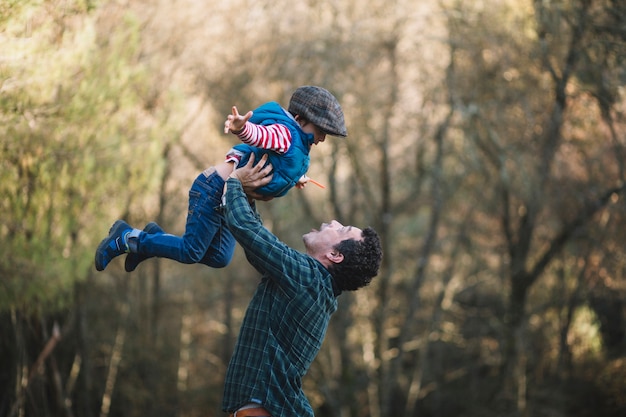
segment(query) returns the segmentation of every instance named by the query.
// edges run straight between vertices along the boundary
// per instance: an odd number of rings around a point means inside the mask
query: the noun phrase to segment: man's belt
[[[251,408],[241,409],[235,412],[230,414],[229,417],[271,417],[271,415],[265,408],[261,407]]]

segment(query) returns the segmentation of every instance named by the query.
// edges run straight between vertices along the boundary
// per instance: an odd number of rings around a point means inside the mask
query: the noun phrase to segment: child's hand
[[[254,112],[250,111],[242,116],[239,114],[236,106],[232,106],[232,114],[227,116],[227,119],[224,124],[224,133],[232,132],[233,133],[237,132],[238,133],[245,127],[245,123],[252,117],[253,113]]]
[[[304,189],[308,181],[308,177],[305,176],[307,175],[303,175],[297,182],[294,186],[298,189]]]
[[[299,189],[303,189],[308,182],[310,182],[315,185],[321,188],[325,188],[326,187],[322,184],[312,179],[305,175],[303,175],[298,181],[295,185],[295,187]]]

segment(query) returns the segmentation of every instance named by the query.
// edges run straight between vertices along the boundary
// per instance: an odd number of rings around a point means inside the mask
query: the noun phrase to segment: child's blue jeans
[[[216,268],[226,267],[234,255],[235,240],[225,223],[225,219],[219,208],[224,185],[224,180],[214,171],[207,176],[203,172],[196,178],[189,192],[189,205],[185,232],[182,237],[170,234],[156,234],[140,233],[137,250],[139,254],[168,258],[187,264],[200,263]]]

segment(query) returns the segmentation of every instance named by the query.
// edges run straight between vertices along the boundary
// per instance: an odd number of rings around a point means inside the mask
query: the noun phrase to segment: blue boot
[[[126,256],[125,265],[125,269],[127,272],[131,272],[135,270],[139,263],[140,263],[147,259],[153,257],[150,255],[145,255],[131,252]],[[165,232],[158,224],[154,222],[150,222],[144,227],[143,232],[151,234],[161,234]]]
[[[112,259],[122,254],[129,252],[127,238],[128,234],[134,229],[123,220],[119,220],[114,223],[109,232],[109,234],[100,244],[97,249],[95,256],[95,266],[98,271],[103,271]]]

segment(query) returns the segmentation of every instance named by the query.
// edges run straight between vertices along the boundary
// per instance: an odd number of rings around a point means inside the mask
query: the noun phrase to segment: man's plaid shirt
[[[306,254],[293,250],[264,228],[257,213],[249,204],[239,181],[228,179],[225,203],[225,214],[228,227],[244,250],[249,263],[263,276],[247,309],[227,372],[222,409],[229,413],[250,402],[262,404],[275,417],[302,417],[313,416],[313,411],[301,388],[301,381],[322,345],[331,315],[337,308],[336,294],[333,290],[331,275],[321,263]]]

